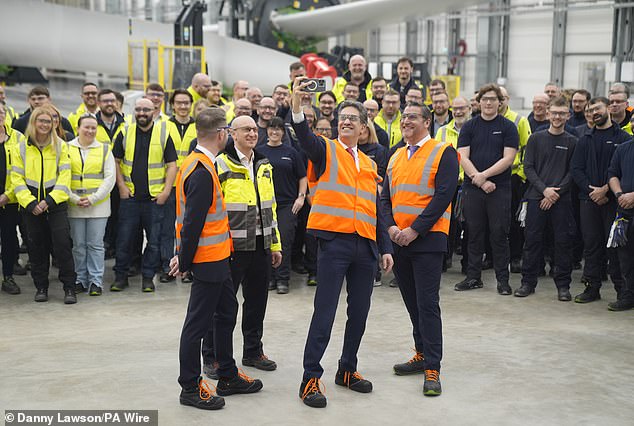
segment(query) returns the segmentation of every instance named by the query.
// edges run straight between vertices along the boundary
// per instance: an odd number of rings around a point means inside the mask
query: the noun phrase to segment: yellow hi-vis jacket
[[[95,194],[104,181],[104,165],[111,148],[109,144],[101,144],[97,147],[90,147],[85,158],[82,158],[81,152],[79,147],[72,145],[68,145],[71,168],[71,191],[81,198]],[[110,199],[109,193],[107,197],[94,204],[97,205]]]
[[[268,159],[259,155],[254,151],[254,169],[255,183],[251,180],[248,170],[236,156],[230,155],[230,151],[224,152],[216,158],[216,165],[229,219],[230,231],[235,251],[253,251],[256,247],[256,229],[258,224],[257,209],[259,201],[260,218],[265,249],[273,251],[282,251],[280,235],[277,224],[276,205],[273,182],[273,169]]]
[[[389,138],[389,145],[390,149],[402,139],[401,129],[400,128],[401,113],[399,110],[391,123],[388,123],[384,116],[383,110],[381,110],[375,118],[374,121],[377,124],[388,134]]]
[[[13,147],[11,155],[12,162],[11,181],[18,203],[23,207],[31,211],[34,206],[42,200],[46,200],[49,206],[66,202],[69,198],[71,179],[70,161],[67,144],[57,138],[41,149],[29,140],[22,138],[18,144]]]
[[[11,172],[13,163],[12,158],[12,151],[19,141],[23,136],[19,131],[12,129],[10,125],[4,124],[6,134],[8,135],[8,139],[4,143],[0,144],[0,148],[5,150],[6,173],[5,186],[5,190],[4,194],[9,198],[9,204],[13,204],[17,203],[17,199],[15,195],[11,177]]]
[[[507,112],[503,116],[514,123],[518,131],[519,137],[519,148],[512,166],[512,174],[516,174],[521,177],[522,181],[525,182],[526,178],[523,167],[523,161],[526,145],[531,134],[530,124],[526,118],[521,116],[517,113],[507,108]]]

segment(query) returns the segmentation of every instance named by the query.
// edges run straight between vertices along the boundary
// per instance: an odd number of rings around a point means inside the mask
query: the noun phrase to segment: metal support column
[[[459,43],[461,36],[460,32],[461,26],[460,14],[449,14],[447,20],[448,35],[447,38],[448,54],[449,58],[448,65],[447,74],[452,75],[460,74],[459,67],[460,69],[459,58]]]
[[[554,6],[555,10],[553,14],[552,50],[552,54],[550,80],[561,87],[563,85],[564,75],[566,34],[567,24],[567,0],[554,0]]]
[[[406,36],[405,55],[411,58],[416,62],[416,58],[418,55],[418,21],[406,21]]]
[[[479,87],[490,82],[496,82],[499,70],[499,62],[501,42],[501,16],[480,16],[477,21],[477,34],[476,43],[477,47],[476,62],[476,87]],[[489,10],[494,11],[499,3],[489,3]]]
[[[426,38],[425,61],[427,65],[428,72],[432,73],[432,60],[434,52],[433,49],[434,44],[435,24],[433,20],[429,19],[426,22]]]
[[[634,56],[634,31],[631,26],[634,25],[634,7],[625,7],[623,8],[615,8],[614,13],[614,19],[612,43],[612,55],[613,59],[616,64],[616,70],[615,81],[621,81],[622,77],[621,73],[622,63],[626,60],[632,61]],[[628,3],[632,0],[617,0],[614,2],[620,5]]]
[[[508,53],[509,47],[510,25],[510,14],[504,14],[501,18],[501,42],[499,64],[498,73],[498,77],[508,78]],[[504,9],[507,10],[510,8],[510,0],[501,0],[501,4]]]
[[[371,62],[378,62],[380,57],[380,29],[376,28],[368,32],[368,60]]]

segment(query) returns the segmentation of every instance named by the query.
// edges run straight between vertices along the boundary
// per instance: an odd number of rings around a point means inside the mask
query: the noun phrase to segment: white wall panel
[[[543,91],[544,85],[550,80],[550,74],[552,43],[551,39],[553,20],[551,13],[537,13],[511,16],[510,21],[508,80],[507,87],[511,97],[524,97],[524,107],[529,108],[533,95]]]

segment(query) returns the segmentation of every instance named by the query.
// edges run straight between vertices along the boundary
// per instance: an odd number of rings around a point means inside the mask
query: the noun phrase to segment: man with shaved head
[[[246,93],[249,88],[249,82],[242,80],[237,80],[232,87],[233,91],[232,100],[225,105],[224,107],[227,113],[227,122],[231,122],[235,116],[234,110],[235,104],[238,100],[246,97]]]
[[[550,123],[547,117],[547,108],[550,98],[545,94],[541,93],[534,95],[532,103],[532,112],[528,116],[528,120],[531,128],[531,132],[535,132],[539,128]]]
[[[192,104],[203,98],[206,98],[208,93],[212,86],[210,77],[203,73],[196,73],[192,78],[191,85],[186,90],[191,94],[193,98],[193,102]]]
[[[264,96],[260,88],[255,87],[251,87],[247,89],[245,97],[251,102],[252,111],[251,115],[253,119],[257,121],[258,117],[258,110],[260,102]]]
[[[273,172],[271,164],[266,157],[254,150],[258,140],[258,126],[250,116],[240,116],[233,119],[230,132],[234,141],[233,145],[227,145],[224,152],[216,158],[216,166],[227,210],[231,235],[233,242],[233,253],[230,265],[235,292],[242,284],[243,302],[242,329],[244,341],[242,364],[269,371],[275,370],[278,366],[264,354],[262,340],[264,319],[266,308],[271,264],[275,269],[280,265],[282,257],[280,236],[277,225],[276,206],[272,176]],[[213,361],[209,364],[209,360],[214,358],[212,329],[203,343],[203,355],[206,359],[205,372],[209,377],[214,378]],[[260,105],[268,105],[269,101],[274,105],[272,98],[263,98]]]
[[[389,137],[385,131],[379,125],[374,122],[374,119],[378,114],[380,108],[378,102],[372,99],[369,99],[362,103],[366,110],[368,115],[368,119],[373,125],[375,129],[377,137],[379,143],[387,149],[389,149]]]
[[[349,83],[351,83],[357,86],[359,90],[358,101],[362,102],[372,97],[371,93],[372,77],[367,70],[367,64],[365,58],[361,55],[353,55],[348,62],[348,71],[341,77],[336,80],[332,90],[336,96],[337,103],[341,103],[345,99],[344,90]]]
[[[275,117],[277,108],[275,101],[270,97],[265,97],[259,102],[257,123],[258,129],[258,140],[257,145],[259,146],[267,143],[268,137],[267,129],[268,129],[270,120]],[[285,131],[282,139],[283,143],[291,143]]]

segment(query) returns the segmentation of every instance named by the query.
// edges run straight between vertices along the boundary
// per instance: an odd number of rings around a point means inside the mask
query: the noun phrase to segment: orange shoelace
[[[408,364],[413,364],[411,363],[419,362],[424,360],[424,357],[422,353],[418,352],[416,352],[414,356],[408,361]]]
[[[426,380],[435,381],[439,381],[439,371],[437,370],[425,370],[425,376]]]
[[[325,387],[319,378],[311,378],[308,382],[303,391],[301,399],[303,400],[309,395],[315,393],[319,393],[320,391],[320,387],[323,387],[324,391],[321,393],[325,394]]]
[[[344,373],[344,382],[349,388],[350,384],[350,380],[352,376],[353,377],[359,380],[364,380],[364,378],[357,372],[351,373],[347,371],[345,372]]]
[[[245,374],[243,370],[242,369],[238,369],[238,374],[241,378],[250,383],[254,382],[254,379]]]
[[[215,396],[215,391],[216,387],[212,384],[210,384],[204,380],[202,380],[198,383],[199,391],[199,395],[202,400],[208,400],[213,396]],[[213,389],[209,387],[212,385]]]

